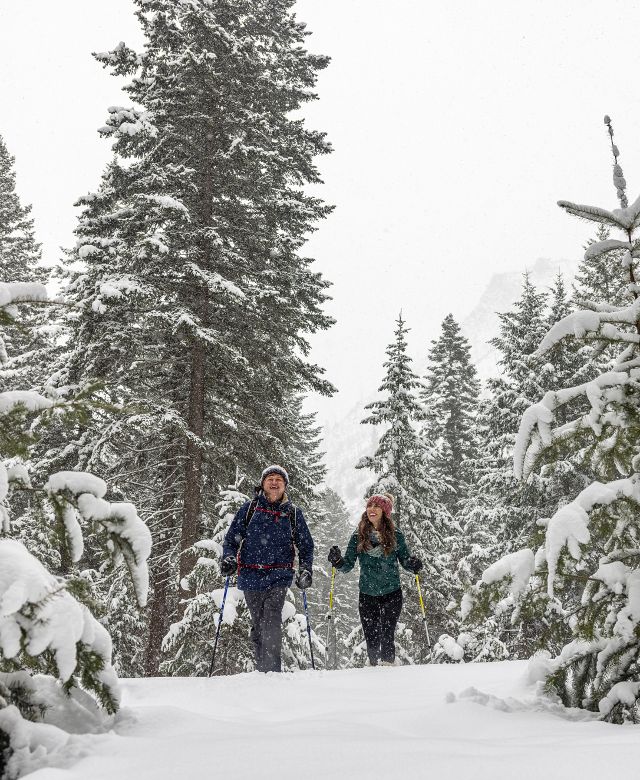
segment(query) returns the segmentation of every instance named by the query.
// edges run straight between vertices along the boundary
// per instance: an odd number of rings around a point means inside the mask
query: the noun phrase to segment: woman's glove
[[[423,567],[422,561],[415,556],[409,556],[405,562],[405,568],[411,571],[416,575]]]
[[[340,568],[343,562],[343,558],[339,546],[332,546],[329,551],[328,555],[328,559],[332,566],[336,568]]]

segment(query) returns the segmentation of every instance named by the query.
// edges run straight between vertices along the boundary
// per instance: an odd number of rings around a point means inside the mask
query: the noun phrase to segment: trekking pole
[[[315,666],[313,650],[312,642],[311,637],[311,630],[309,618],[308,608],[306,594],[306,592],[303,588],[302,592],[303,596],[303,602],[305,611],[307,626],[307,631],[308,635],[311,658],[312,667],[315,671]]]
[[[332,626],[333,612],[333,599],[335,576],[336,568],[332,566],[331,584],[330,588],[329,603],[329,611],[327,615],[327,633],[325,649],[326,654],[325,665],[328,670],[329,666],[329,651],[330,635]]]
[[[223,596],[215,638],[211,661],[209,668],[208,677],[211,677],[214,669],[215,659],[218,641],[220,633],[228,588],[230,580],[230,574],[226,578]]]
[[[432,649],[430,637],[426,617],[426,613],[422,593],[419,578],[419,576],[416,572],[415,578],[419,599],[422,614],[422,618],[425,629],[428,648],[429,650],[430,660],[432,660]]]

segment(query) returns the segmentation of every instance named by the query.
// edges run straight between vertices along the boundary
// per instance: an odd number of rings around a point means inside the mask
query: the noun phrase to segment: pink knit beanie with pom
[[[374,494],[367,500],[367,507],[376,506],[382,509],[384,515],[390,519],[393,505],[393,498],[388,494]]]

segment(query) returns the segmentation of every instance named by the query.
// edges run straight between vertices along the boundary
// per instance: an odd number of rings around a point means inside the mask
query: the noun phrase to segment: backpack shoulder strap
[[[298,548],[298,539],[297,516],[297,508],[292,504],[289,509],[288,515],[291,528],[291,536],[293,544]]]
[[[258,499],[254,498],[250,503],[246,514],[244,518],[243,527],[245,536],[250,523],[256,510]]]

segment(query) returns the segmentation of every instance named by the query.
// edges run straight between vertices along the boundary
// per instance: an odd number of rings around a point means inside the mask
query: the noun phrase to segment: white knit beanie
[[[264,482],[265,478],[271,474],[279,474],[284,480],[286,487],[289,482],[289,478],[288,474],[284,468],[278,465],[270,465],[262,471],[261,480],[261,486]]]

